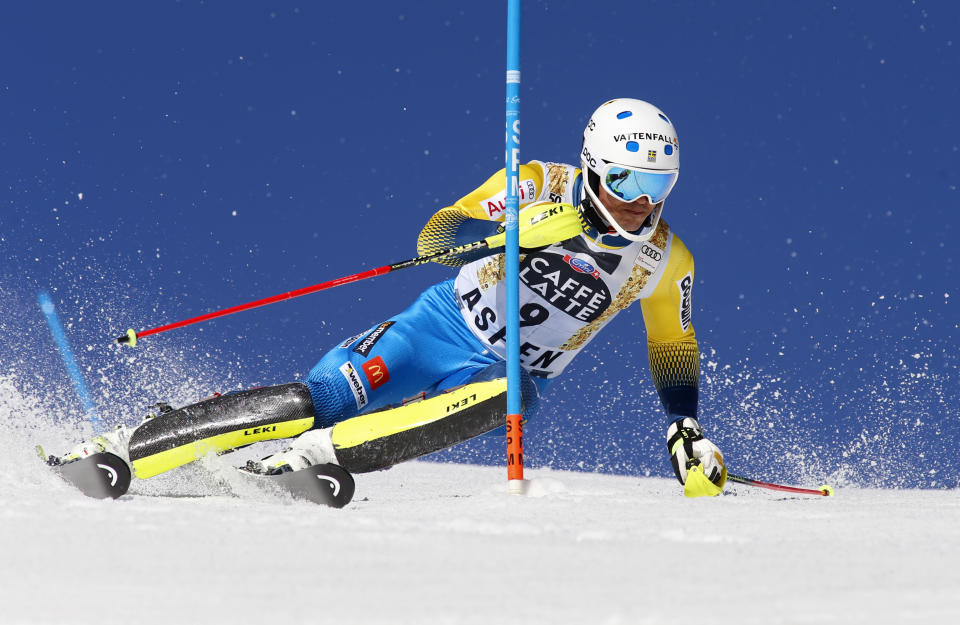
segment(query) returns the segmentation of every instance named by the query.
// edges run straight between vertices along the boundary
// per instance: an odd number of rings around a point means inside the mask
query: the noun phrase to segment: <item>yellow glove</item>
[[[721,452],[713,443],[703,437],[702,430],[696,418],[686,417],[677,420],[668,427],[667,436],[667,443],[676,477],[684,487],[684,494],[688,497],[715,496],[722,492],[727,476],[727,472]]]

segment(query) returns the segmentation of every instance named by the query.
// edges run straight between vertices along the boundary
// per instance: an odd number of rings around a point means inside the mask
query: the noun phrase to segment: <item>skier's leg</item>
[[[355,415],[360,411],[400,402],[404,398],[432,389],[445,377],[460,366],[487,362],[482,355],[476,357],[476,342],[459,317],[449,281],[431,288],[403,313],[330,351],[311,372],[306,384],[296,383],[232,393],[158,415],[134,429],[122,427],[80,445],[62,459],[67,461],[102,451],[109,451],[129,460],[139,478],[146,478],[193,461],[211,450],[224,451],[262,441],[295,436],[313,427],[322,427]]]
[[[452,374],[441,382],[438,386],[438,390],[446,390],[460,385],[507,377],[506,362],[502,360],[498,360],[488,365],[465,368]],[[546,379],[533,377],[525,370],[521,370],[521,393],[525,418],[529,419],[535,415],[539,407],[539,399],[543,396],[551,381]]]
[[[506,415],[506,392],[505,363],[500,361],[482,368],[462,371],[453,376],[467,379],[469,383],[430,394],[418,401],[363,414],[337,423],[331,427],[307,432],[296,439],[291,448],[250,465],[252,470],[272,474],[301,469],[312,464],[335,463],[354,474],[384,469],[398,463],[444,449],[504,426]],[[525,372],[520,372],[524,415],[534,415],[539,399],[538,387]]]
[[[539,409],[539,400],[545,393],[552,381],[546,378],[530,376],[527,371],[521,369],[521,390],[523,409],[523,423],[534,417]],[[446,389],[463,383],[464,376],[467,376],[467,382],[475,382],[493,379],[499,377],[506,377],[506,361],[499,361],[494,364],[478,370],[474,369],[469,369],[457,372],[441,383],[439,389]],[[506,435],[506,428],[505,424],[484,434],[502,437]]]
[[[64,464],[100,452],[113,453],[130,463],[138,477],[146,478],[193,461],[211,451],[226,451],[261,441],[295,436],[311,428],[314,422],[309,391],[303,383],[291,383],[216,396],[175,410],[162,404],[137,427],[121,426],[80,444],[58,460]]]
[[[296,436],[314,426],[313,406],[306,385],[299,382],[226,394],[165,413],[145,421],[131,433],[128,445],[129,459],[136,474],[141,480],[193,461],[211,451],[227,451],[263,441]]]
[[[223,451],[267,440],[294,437],[312,428],[331,424],[369,407],[400,402],[405,395],[413,395],[432,384],[439,375],[423,364],[417,354],[425,347],[423,338],[412,336],[413,326],[406,312],[378,326],[358,338],[331,349],[311,371],[306,384],[295,383],[228,394],[172,411],[146,421],[129,436],[129,459],[138,478],[146,478],[193,461],[211,450]],[[100,440],[123,436],[121,430],[103,435]],[[429,365],[439,367],[435,358]]]
[[[488,352],[467,328],[457,307],[452,282],[448,281],[431,287],[403,312],[329,351],[310,372],[305,381],[310,390],[316,417],[316,427],[327,427],[365,412],[371,412],[419,395],[466,382],[466,378],[450,383],[445,383],[451,376],[468,375],[500,360]]]

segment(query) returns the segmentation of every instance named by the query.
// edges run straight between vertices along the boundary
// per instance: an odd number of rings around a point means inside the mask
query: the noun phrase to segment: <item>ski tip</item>
[[[819,491],[825,496],[833,496],[834,492],[833,488],[829,485],[824,484],[820,486]]]
[[[335,508],[342,508],[351,502],[355,492],[355,482],[351,474],[336,464],[325,464],[319,466],[312,472],[314,479],[319,487],[319,499],[313,500]]]
[[[132,476],[130,469],[124,460],[114,454],[105,452],[95,454],[78,460],[56,465],[55,470],[68,482],[77,488],[87,496],[100,499],[116,499],[125,494],[130,484]]]
[[[133,329],[129,329],[126,334],[122,336],[115,339],[118,344],[128,344],[132,347],[136,347],[137,343],[137,333]]]
[[[276,479],[296,498],[303,499],[335,508],[343,508],[351,501],[355,492],[355,483],[352,475],[337,464],[322,464],[309,467],[295,472],[282,474]]]

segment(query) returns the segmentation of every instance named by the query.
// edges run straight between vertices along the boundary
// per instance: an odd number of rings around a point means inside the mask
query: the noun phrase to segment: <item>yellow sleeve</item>
[[[457,201],[451,208],[457,209],[470,218],[502,221],[505,215],[505,170],[501,169],[493,175],[477,189]],[[543,188],[544,174],[543,167],[537,162],[519,165],[519,178],[520,208],[536,200]]]
[[[699,373],[699,352],[695,332],[691,321],[692,303],[692,289],[694,281],[694,264],[692,255],[680,239],[674,235],[667,267],[652,295],[640,301],[647,333],[650,368],[654,383],[666,411],[672,420],[684,416],[697,416]]]
[[[491,229],[489,222],[501,222],[505,215],[505,170],[501,169],[485,181],[481,186],[452,205],[440,210],[432,216],[420,233],[417,244],[418,255],[425,255],[482,239],[495,233],[495,228]],[[544,176],[543,166],[537,161],[520,166],[520,208],[537,200],[543,188]],[[468,256],[440,259],[435,262],[454,267],[461,266],[473,258]],[[485,223],[475,223],[478,219]]]

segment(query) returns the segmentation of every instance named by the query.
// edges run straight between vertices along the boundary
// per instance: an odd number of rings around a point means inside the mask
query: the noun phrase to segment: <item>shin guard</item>
[[[129,444],[129,456],[136,475],[140,478],[147,478],[196,460],[210,451],[220,452],[234,449],[261,441],[294,437],[311,428],[314,422],[313,404],[307,387],[300,382],[227,394],[162,414],[143,423],[132,433]]]
[[[359,473],[385,469],[395,464],[449,447],[503,426],[506,418],[506,378],[467,384],[416,402],[357,416],[334,425],[331,431],[331,437],[338,464],[351,473]]]

